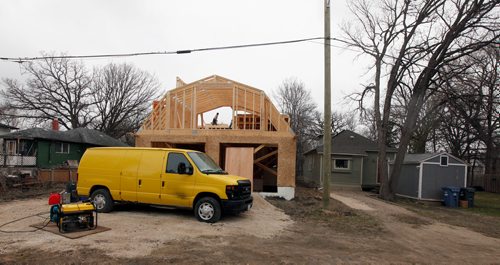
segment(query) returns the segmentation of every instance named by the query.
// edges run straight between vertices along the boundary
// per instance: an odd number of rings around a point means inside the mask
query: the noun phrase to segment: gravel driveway
[[[251,210],[238,216],[227,216],[217,223],[213,224],[198,222],[190,210],[162,209],[144,206],[123,206],[110,213],[98,214],[99,225],[111,228],[111,230],[77,239],[69,239],[44,231],[39,231],[27,233],[0,233],[0,255],[25,248],[49,251],[63,251],[72,249],[95,248],[105,251],[107,255],[128,258],[146,256],[153,250],[169,241],[190,240],[205,236],[222,236],[244,237],[249,234],[259,238],[270,238],[279,234],[294,222],[280,210],[270,204],[258,195],[254,195],[254,205]],[[30,215],[42,212],[48,212],[47,198],[39,198],[0,203],[0,224]],[[45,220],[40,217],[32,217],[3,227],[2,230],[33,230],[28,226]],[[40,216],[48,217],[48,213]]]

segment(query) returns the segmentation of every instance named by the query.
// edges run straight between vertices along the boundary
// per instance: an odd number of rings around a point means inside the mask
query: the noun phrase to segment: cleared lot
[[[342,202],[332,199],[330,208],[324,211],[321,206],[321,193],[313,189],[297,188],[296,198],[291,201],[272,199],[267,202],[255,195],[255,206],[251,211],[240,216],[229,216],[212,225],[196,221],[191,211],[156,209],[151,207],[123,206],[111,213],[100,215],[100,224],[113,230],[72,240],[43,231],[31,233],[0,234],[0,264],[160,264],[164,263],[187,264],[233,264],[237,263],[252,264],[323,264],[342,263],[385,264],[389,263],[406,264],[425,263],[487,264],[498,263],[500,256],[498,249],[500,242],[498,237],[473,231],[469,228],[450,225],[428,216],[406,210],[401,206],[387,203],[358,192],[345,192],[335,193]],[[49,209],[44,198],[21,200],[0,203],[0,223]],[[40,222],[43,218],[35,217],[7,226],[4,230],[30,229],[28,225],[35,222]],[[474,214],[464,210],[463,214]]]
[[[255,200],[254,206],[251,210],[238,216],[228,216],[220,222],[213,224],[198,222],[190,210],[163,209],[144,206],[128,205],[118,206],[114,212],[98,215],[99,225],[111,228],[111,230],[77,239],[69,239],[43,231],[38,231],[31,233],[4,233],[0,238],[0,255],[23,248],[35,248],[45,251],[64,251],[81,248],[98,248],[110,256],[131,258],[149,255],[155,248],[168,242],[182,240],[193,239],[204,236],[231,237],[237,237],[242,238],[250,236],[261,238],[270,238],[280,233],[294,222],[280,210],[274,207],[258,196],[254,196]],[[0,224],[4,223],[49,209],[46,198],[33,199],[0,203]],[[32,230],[29,225],[43,221],[43,217],[47,217],[49,213],[19,221],[2,228],[7,231]]]

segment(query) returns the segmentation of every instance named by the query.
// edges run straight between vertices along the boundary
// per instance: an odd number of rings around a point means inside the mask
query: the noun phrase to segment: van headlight
[[[227,185],[226,188],[226,194],[229,200],[230,199],[235,199],[233,198],[237,197],[238,187],[238,185]]]

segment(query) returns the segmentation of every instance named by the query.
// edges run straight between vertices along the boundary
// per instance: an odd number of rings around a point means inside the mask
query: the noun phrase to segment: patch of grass
[[[479,214],[493,216],[500,217],[500,193],[480,192],[476,192],[474,200],[474,207],[467,210]]]
[[[416,228],[424,225],[428,225],[432,224],[432,222],[423,218],[416,217],[404,214],[394,214],[393,217],[400,222],[406,223],[411,225]]]
[[[342,233],[365,235],[373,235],[384,230],[377,219],[360,211],[355,210],[344,205],[344,204],[331,198],[329,206],[326,210],[322,206],[322,193],[312,188],[297,187],[294,200],[288,201],[281,199],[265,198],[275,206],[281,209],[293,219],[299,222],[307,222],[325,226],[335,231]]]
[[[475,208],[447,208],[438,203],[431,204],[413,200],[403,199],[398,199],[397,203],[402,206],[420,215],[420,216],[430,218],[436,221],[452,225],[464,227],[491,237],[500,238],[500,194],[496,194],[483,192],[476,192],[475,197]]]

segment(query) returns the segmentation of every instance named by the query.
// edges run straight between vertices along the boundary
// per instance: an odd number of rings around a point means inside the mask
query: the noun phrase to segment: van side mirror
[[[185,174],[192,175],[193,173],[193,167],[191,166],[188,167],[184,162],[180,162],[178,166],[177,174]]]
[[[180,162],[178,165],[178,168],[177,173],[180,174],[185,174],[186,172],[186,164],[184,162]]]

